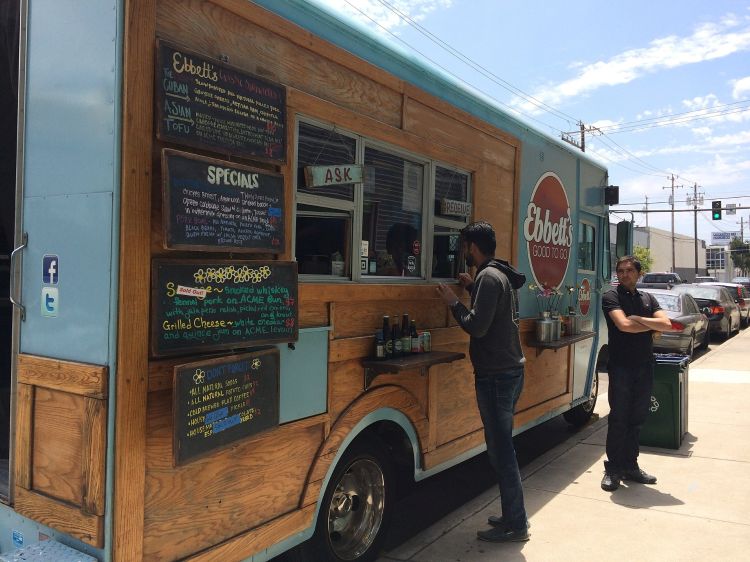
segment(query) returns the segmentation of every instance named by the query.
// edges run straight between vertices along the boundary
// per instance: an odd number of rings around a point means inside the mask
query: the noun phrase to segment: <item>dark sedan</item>
[[[750,321],[750,292],[743,284],[734,282],[733,283],[715,282],[708,285],[719,286],[727,288],[740,309],[741,321],[742,326],[747,326]]]
[[[733,334],[739,331],[741,322],[740,309],[726,288],[703,283],[695,285],[676,285],[672,290],[677,292],[690,294],[704,311],[708,317],[711,333],[717,333],[722,335],[727,339]]]
[[[683,353],[692,357],[695,348],[705,348],[709,341],[709,322],[707,316],[702,313],[698,304],[690,294],[677,292],[672,290],[652,289],[642,289],[653,295],[672,323],[673,332],[661,332],[661,336],[654,340],[654,352],[676,352]]]

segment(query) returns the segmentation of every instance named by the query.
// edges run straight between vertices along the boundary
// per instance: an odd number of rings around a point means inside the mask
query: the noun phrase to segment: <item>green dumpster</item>
[[[649,414],[640,434],[640,444],[665,448],[678,449],[687,430],[688,416],[688,370],[689,356],[678,354],[655,354],[654,381]]]

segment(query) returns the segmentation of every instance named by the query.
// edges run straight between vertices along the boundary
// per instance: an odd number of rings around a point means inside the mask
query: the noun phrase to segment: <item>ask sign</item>
[[[331,185],[358,183],[362,182],[364,165],[347,164],[345,165],[319,166],[306,166],[304,170],[305,172],[305,182],[307,187],[323,187]]]

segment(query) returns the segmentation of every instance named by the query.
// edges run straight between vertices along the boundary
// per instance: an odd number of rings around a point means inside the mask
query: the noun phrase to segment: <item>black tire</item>
[[[575,427],[583,427],[592,417],[598,396],[599,376],[598,367],[594,372],[594,377],[592,383],[591,391],[589,394],[589,400],[563,413],[564,419],[570,424]]]
[[[341,562],[345,561],[368,562],[376,560],[382,547],[392,514],[395,496],[393,467],[388,453],[379,439],[372,437],[355,441],[340,460],[327,487],[319,512],[314,536],[299,548],[298,560]]]

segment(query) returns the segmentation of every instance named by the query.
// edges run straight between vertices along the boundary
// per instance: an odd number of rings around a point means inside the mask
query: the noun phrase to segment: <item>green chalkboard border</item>
[[[156,138],[162,141],[187,146],[227,156],[234,156],[271,163],[287,162],[288,142],[287,136],[288,126],[287,103],[287,93],[285,85],[265,79],[239,67],[231,65],[209,55],[201,53],[177,43],[165,40],[157,37],[155,43],[155,62],[154,93],[156,109],[154,113]],[[162,78],[162,70],[159,63],[161,52],[163,47],[183,52],[203,60],[209,61],[217,66],[226,68],[245,76],[260,84],[280,90],[281,98],[282,121],[284,133],[281,137],[282,148],[280,158],[270,158],[256,151],[247,150],[242,151],[203,142],[193,137],[183,137],[170,134],[162,130],[162,124],[164,113],[164,102],[159,90],[159,85]]]
[[[151,356],[157,358],[185,355],[193,355],[203,352],[235,350],[242,350],[270,344],[297,342],[299,334],[299,288],[297,262],[273,260],[267,261],[243,260],[220,260],[206,259],[202,260],[188,259],[167,259],[157,258],[152,260],[151,279],[150,330]],[[222,266],[227,265],[261,267],[265,265],[277,267],[281,265],[291,269],[295,282],[294,292],[295,296],[294,309],[295,324],[292,336],[230,342],[229,343],[207,344],[195,343],[191,348],[160,349],[158,345],[158,339],[159,332],[155,323],[158,319],[159,287],[157,283],[158,277],[158,267],[163,265],[196,266]]]
[[[177,150],[164,148],[162,152],[162,195],[163,247],[168,250],[187,250],[213,252],[222,251],[228,251],[240,253],[254,253],[279,254],[283,252],[286,242],[285,236],[287,211],[283,175],[262,169],[244,165],[229,161],[204,156]],[[171,197],[172,191],[171,186],[168,159],[172,156],[179,157],[224,167],[229,167],[263,175],[281,178],[282,182],[281,191],[279,195],[282,212],[281,224],[278,233],[280,240],[280,246],[275,246],[270,245],[249,247],[245,246],[210,245],[195,245],[183,243],[170,242],[171,222]]]
[[[173,466],[177,467],[199,459],[211,454],[225,449],[241,440],[259,436],[272,430],[279,426],[280,397],[280,375],[281,367],[279,350],[275,348],[265,347],[254,351],[212,358],[174,365],[173,372],[172,413],[173,437]],[[183,447],[180,432],[182,425],[179,421],[184,414],[181,401],[179,379],[181,370],[212,366],[265,356],[266,355],[276,355],[276,385],[274,392],[276,409],[273,415],[273,424],[257,431],[240,435],[228,441],[220,443],[215,446],[196,453],[189,452],[187,448]]]

